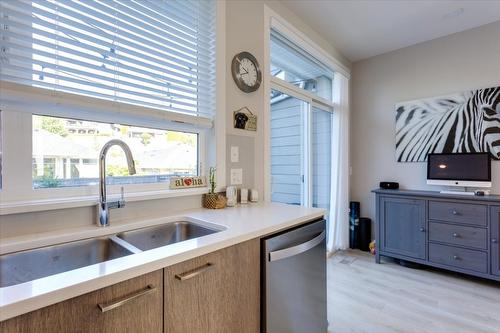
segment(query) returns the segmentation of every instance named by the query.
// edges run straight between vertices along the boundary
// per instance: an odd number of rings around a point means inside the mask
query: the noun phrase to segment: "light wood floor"
[[[402,267],[387,259],[380,265],[375,264],[374,259],[371,255],[358,251],[339,252],[328,260],[328,308],[329,332],[336,333],[362,332],[373,333],[413,332],[418,333],[500,333],[500,283],[487,281],[427,268],[423,269],[413,269]]]

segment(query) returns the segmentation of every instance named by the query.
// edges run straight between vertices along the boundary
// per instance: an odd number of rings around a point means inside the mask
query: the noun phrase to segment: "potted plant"
[[[226,205],[226,198],[223,196],[215,192],[216,186],[216,167],[210,167],[209,172],[209,194],[204,194],[203,199],[203,205],[205,208],[216,209],[224,208]]]

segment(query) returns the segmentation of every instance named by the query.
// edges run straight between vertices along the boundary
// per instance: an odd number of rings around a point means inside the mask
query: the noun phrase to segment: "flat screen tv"
[[[491,158],[489,153],[455,153],[451,154],[428,154],[427,184],[434,185],[461,186],[462,187],[491,187]]]

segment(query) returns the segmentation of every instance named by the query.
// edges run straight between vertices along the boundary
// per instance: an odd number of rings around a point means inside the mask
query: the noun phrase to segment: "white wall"
[[[396,163],[395,158],[395,103],[404,101],[436,96],[472,89],[496,86],[500,84],[500,22],[491,24],[402,49],[355,63],[352,65],[351,160],[353,173],[351,179],[351,200],[361,201],[361,215],[373,218],[375,214],[374,196],[370,191],[378,187],[380,181],[397,181],[404,189],[417,189],[440,190],[426,185],[426,163]],[[492,162],[493,192],[500,193],[500,162]]]
[[[226,109],[227,116],[226,121],[227,134],[226,146],[240,146],[241,141],[254,141],[251,145],[241,146],[240,155],[250,154],[255,157],[251,162],[244,165],[231,164],[229,154],[226,159],[226,177],[229,181],[230,168],[243,168],[243,182],[244,186],[258,189],[261,194],[264,186],[255,181],[256,170],[262,163],[262,150],[258,151],[256,147],[263,146],[261,131],[263,126],[261,112],[263,108],[264,94],[262,87],[253,93],[245,93],[238,89],[231,76],[231,61],[236,54],[242,51],[247,51],[253,54],[261,65],[264,54],[264,10],[262,1],[227,1],[226,6]],[[233,111],[245,106],[258,116],[257,132],[246,131],[233,128]],[[254,150],[246,153],[242,148]],[[247,139],[239,138],[246,135]]]

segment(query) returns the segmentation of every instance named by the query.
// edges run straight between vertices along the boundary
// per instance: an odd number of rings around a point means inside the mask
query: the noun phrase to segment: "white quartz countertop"
[[[201,224],[206,223],[219,226],[223,231],[198,238],[130,255],[109,261],[46,277],[16,285],[0,288],[0,321],[4,320],[74,297],[129,279],[242,242],[274,233],[320,217],[324,215],[324,209],[311,208],[273,203],[257,203],[217,210],[201,209],[186,211],[180,214],[154,219],[116,225],[111,220],[111,226],[102,229],[91,225],[87,227],[34,235],[1,240],[0,253],[6,253],[82,239],[115,234],[124,231],[181,220],[192,221]]]

